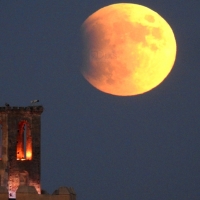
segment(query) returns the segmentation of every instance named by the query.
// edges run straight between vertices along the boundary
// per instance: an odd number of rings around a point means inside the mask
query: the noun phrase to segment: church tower
[[[43,106],[15,107],[11,107],[8,105],[5,107],[0,107],[0,186],[4,186],[8,189],[9,193],[16,193],[16,191],[20,185],[34,186],[39,195],[41,194],[40,175],[40,153],[41,145],[40,147],[41,123],[41,115],[43,111]]]

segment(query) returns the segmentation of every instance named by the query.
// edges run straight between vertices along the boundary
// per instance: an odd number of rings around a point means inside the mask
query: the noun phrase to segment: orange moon
[[[81,67],[81,72],[87,81],[100,91],[110,94],[120,96],[129,96],[141,94],[151,90],[160,84],[167,76],[170,72],[174,64],[176,55],[176,42],[174,34],[168,23],[156,12],[146,7],[136,4],[120,3],[107,6],[100,9],[87,18],[82,25],[81,29],[83,40],[83,64]]]

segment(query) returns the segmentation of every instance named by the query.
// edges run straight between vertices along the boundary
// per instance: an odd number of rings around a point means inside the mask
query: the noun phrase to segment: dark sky
[[[101,7],[120,2],[111,0],[84,1],[48,0],[0,0],[0,7],[0,92],[1,96],[0,101],[2,107],[6,101],[12,106],[30,106],[30,100],[39,99],[45,110],[42,116],[42,188],[51,193],[60,186],[73,186],[77,194],[77,200],[200,200],[200,194],[200,114],[199,104],[200,90],[199,65],[200,33],[199,12],[200,4],[198,0],[183,1],[173,0],[145,0],[125,1],[129,3],[137,3],[148,7],[159,13],[171,26],[175,33],[177,44],[177,58],[173,69],[165,81],[153,90],[142,95],[127,97],[119,97],[106,94],[95,89],[83,78],[79,71],[81,63],[81,50],[80,27],[86,18]]]

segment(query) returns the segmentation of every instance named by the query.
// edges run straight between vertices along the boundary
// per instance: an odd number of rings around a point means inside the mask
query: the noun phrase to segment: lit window
[[[32,139],[31,134],[30,127],[27,121],[21,121],[19,124],[17,139],[17,160],[31,160],[32,158]]]
[[[3,138],[2,125],[0,125],[0,161],[2,158],[2,150],[3,142]]]

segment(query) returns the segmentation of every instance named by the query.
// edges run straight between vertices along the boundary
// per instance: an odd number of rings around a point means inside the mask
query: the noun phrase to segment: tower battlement
[[[0,113],[5,112],[5,113],[8,112],[18,112],[16,113],[22,112],[20,113],[26,112],[31,112],[29,113],[34,112],[42,113],[43,111],[43,106],[35,106],[21,107],[17,107],[3,106],[5,107],[0,107]]]

